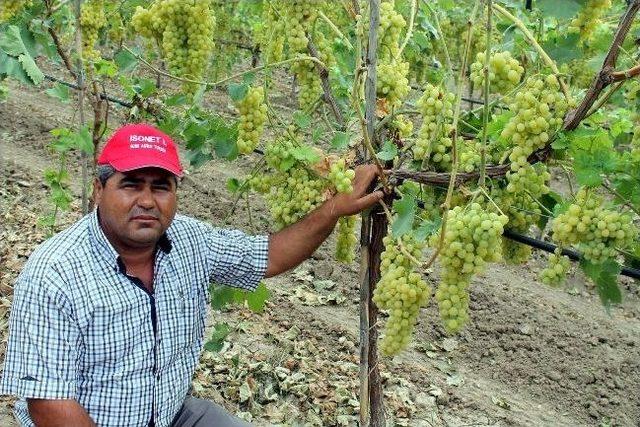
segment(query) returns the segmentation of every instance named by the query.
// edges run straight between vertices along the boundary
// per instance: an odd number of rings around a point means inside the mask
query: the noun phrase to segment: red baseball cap
[[[179,158],[176,146],[172,139],[167,135],[151,125],[141,123],[139,124],[129,124],[119,128],[110,136],[97,161],[98,165],[108,164],[121,173],[147,167],[156,167],[164,169],[179,177],[183,176],[183,170]]]

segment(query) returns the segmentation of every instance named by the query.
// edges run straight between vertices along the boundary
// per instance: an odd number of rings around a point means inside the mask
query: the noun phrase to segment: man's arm
[[[312,254],[331,233],[340,217],[356,214],[378,202],[383,196],[383,191],[377,191],[367,194],[367,190],[377,175],[377,169],[375,165],[365,165],[356,168],[356,173],[353,183],[353,192],[348,194],[339,193],[327,201],[300,221],[280,231],[269,236],[268,266],[265,276],[270,277],[284,272],[296,266],[311,256]]]
[[[58,399],[54,400],[48,399],[27,399],[28,408],[31,419],[37,427],[95,427],[96,425],[85,410],[76,400],[70,399]]]

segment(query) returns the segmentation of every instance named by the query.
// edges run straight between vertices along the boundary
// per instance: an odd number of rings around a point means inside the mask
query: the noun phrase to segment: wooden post
[[[380,275],[380,256],[383,247],[382,239],[386,234],[388,224],[386,216],[382,213],[380,207],[377,206],[363,216],[361,235],[362,258],[361,262],[360,315],[360,426],[384,427],[386,423],[384,414],[383,397],[381,381],[378,364],[377,343],[378,333],[376,324],[378,312],[377,308],[372,301],[373,292]],[[370,23],[366,56],[366,63],[367,73],[365,83],[365,116],[367,133],[374,148],[379,145],[375,132],[376,110],[376,97],[377,33],[379,22],[380,0],[369,0]]]

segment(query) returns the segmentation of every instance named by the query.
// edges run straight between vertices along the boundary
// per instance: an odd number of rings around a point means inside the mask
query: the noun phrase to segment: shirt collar
[[[89,227],[90,236],[92,240],[94,249],[96,250],[98,255],[107,260],[111,266],[117,270],[119,269],[119,265],[118,261],[120,257],[118,253],[108,240],[101,227],[100,224],[98,209],[97,208],[90,214]],[[160,250],[166,254],[170,254],[173,245],[166,231],[160,238],[157,245]]]

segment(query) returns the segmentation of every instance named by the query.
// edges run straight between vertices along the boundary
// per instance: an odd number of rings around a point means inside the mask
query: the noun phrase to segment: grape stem
[[[401,253],[408,259],[418,267],[422,267],[422,262],[414,257],[406,248],[402,242],[400,238],[395,239]],[[380,203],[387,218],[389,223],[393,223],[393,217],[388,207],[384,201],[380,199],[379,203]]]
[[[433,9],[427,0],[422,0],[431,14],[434,20],[437,32],[442,44],[449,76],[453,76],[454,72],[449,52],[444,36],[442,32],[437,14]]]
[[[478,188],[480,191],[491,203],[498,211],[500,214],[506,216],[504,213],[491,197],[483,186],[478,187]]]
[[[406,35],[403,42],[398,51],[397,57],[400,58],[404,49],[412,36],[414,23],[417,10],[417,4],[418,0],[411,0],[411,9],[409,18],[409,22]]]
[[[234,74],[216,82],[212,82],[202,81],[176,76],[170,73],[161,70],[151,64],[133,51],[124,44],[123,48],[141,62],[149,69],[166,77],[179,81],[201,85],[208,87],[216,87],[230,81],[234,80],[247,74],[295,62],[304,61],[310,61],[322,67],[326,67],[324,63],[318,59],[312,56],[300,56],[272,63],[262,65]]]
[[[482,135],[480,153],[480,175],[478,184],[481,188],[485,186],[486,166],[486,151],[488,127],[489,110],[489,93],[490,89],[489,72],[489,67],[491,47],[492,13],[492,0],[486,0],[487,8],[486,33],[485,62],[483,70],[484,76],[483,88],[484,92],[483,119]]]
[[[501,6],[494,3],[492,8],[515,24],[532,45],[536,49],[543,60],[551,69],[557,77],[566,100],[571,104],[571,96],[569,92],[568,87],[555,63],[548,55],[540,45],[524,23]]]
[[[457,127],[461,109],[463,82],[465,78],[467,66],[469,60],[472,37],[472,28],[480,2],[480,0],[476,0],[471,14],[467,22],[467,35],[462,66],[459,71],[459,78],[457,88],[456,101],[452,127],[453,127],[452,144],[452,166],[445,200],[443,204],[443,214],[439,241],[433,253],[430,258],[424,266],[424,268],[428,268],[434,263],[438,256],[444,245],[444,237],[446,233],[447,219],[454,187],[456,184],[456,178],[458,167],[457,148],[456,150],[457,140]]]
[[[634,207],[632,203],[618,192],[614,187],[612,187],[609,181],[605,179],[600,185],[623,202],[623,205],[627,207],[637,215],[640,216],[640,211]]]
[[[331,19],[326,16],[321,10],[318,10],[318,16],[322,18],[336,34],[345,44],[349,49],[350,50],[354,50],[354,47],[349,40],[331,20]]]

